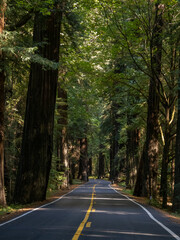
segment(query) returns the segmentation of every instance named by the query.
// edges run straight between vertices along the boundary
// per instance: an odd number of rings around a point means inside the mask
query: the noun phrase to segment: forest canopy
[[[171,205],[175,211],[180,211],[180,94],[179,90],[180,78],[180,2],[176,0],[125,0],[70,0],[66,1],[62,0],[29,1],[23,0],[1,0],[0,7],[0,127],[0,205],[15,203],[27,203],[46,199],[46,191],[67,187],[77,178],[87,182],[89,177],[106,178],[115,181],[132,190],[134,195],[148,197],[161,204],[164,208]]]

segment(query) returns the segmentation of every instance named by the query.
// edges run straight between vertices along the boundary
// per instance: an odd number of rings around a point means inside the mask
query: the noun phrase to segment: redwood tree
[[[179,70],[178,87],[178,112],[177,129],[176,144],[176,148],[175,165],[175,181],[174,192],[173,205],[173,209],[176,211],[180,212],[180,50],[179,53]]]
[[[21,157],[18,172],[15,190],[14,202],[25,203],[42,200],[46,199],[46,193],[51,165],[52,152],[53,148],[53,137],[54,115],[56,95],[58,72],[58,68],[45,68],[43,63],[33,62],[31,66],[27,98],[25,119],[23,135]],[[50,15],[44,15],[38,11],[35,15],[34,26],[34,33],[33,38],[34,42],[38,47],[37,53],[43,58],[58,63],[59,59],[60,24],[61,26],[62,9],[57,3],[53,10],[50,10]]]
[[[1,49],[0,50],[0,205],[6,205],[5,191],[4,186],[4,120],[5,102],[5,98],[4,87],[5,77],[3,59],[3,53]],[[0,34],[2,34],[4,29],[4,17],[5,5],[5,1],[0,1]]]
[[[163,20],[162,18],[163,10],[159,0],[155,6],[155,17],[151,35],[150,44],[150,55],[151,59],[150,80],[149,90],[148,105],[147,127],[146,138],[146,148],[143,153],[144,159],[144,163],[142,164],[140,163],[138,174],[143,175],[143,184],[137,180],[142,178],[137,177],[136,185],[140,185],[135,187],[136,191],[133,193],[135,194],[140,195],[140,191],[143,196],[147,196],[147,195],[151,196],[156,197],[157,191],[158,162],[159,150],[159,139],[158,141],[159,133],[159,125],[158,121],[159,115],[159,110],[160,96],[159,98],[160,86],[161,67],[162,45],[162,34]],[[137,189],[139,190],[138,194],[137,193]]]
[[[102,144],[100,144],[99,148],[100,150],[99,155],[99,159],[98,174],[98,178],[100,179],[105,177],[105,156],[103,152],[104,148],[104,145]]]
[[[84,181],[88,181],[88,144],[86,136],[85,138],[81,138],[80,141],[80,154],[79,165],[79,169],[78,178],[79,178]]]
[[[59,165],[57,169],[58,171],[63,172],[64,172],[64,179],[62,185],[62,187],[68,187],[69,181],[69,170],[68,151],[67,132],[68,117],[67,114],[68,107],[67,102],[67,93],[65,89],[61,86],[61,81],[58,85],[58,97],[60,100],[59,104],[57,108],[59,116],[58,121],[58,129],[59,129],[57,138],[58,146],[58,158],[60,158]]]

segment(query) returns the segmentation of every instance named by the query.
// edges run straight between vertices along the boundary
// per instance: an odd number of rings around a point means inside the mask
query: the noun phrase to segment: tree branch
[[[18,28],[22,27],[23,26],[31,19],[34,12],[34,9],[31,10],[25,15],[16,23],[14,24],[16,25],[9,26],[8,30],[10,31],[14,31]]]

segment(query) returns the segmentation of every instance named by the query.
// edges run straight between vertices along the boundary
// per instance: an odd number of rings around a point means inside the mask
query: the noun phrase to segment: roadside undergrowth
[[[167,208],[162,208],[162,206],[161,199],[152,199],[151,201],[147,198],[143,197],[139,197],[133,196],[133,189],[127,189],[124,182],[119,183],[118,181],[117,183],[113,185],[114,187],[119,189],[122,193],[130,197],[131,197],[138,202],[144,204],[149,205],[153,207],[154,207],[160,211],[161,211],[166,215],[177,222],[180,223],[180,213],[174,212],[173,213],[172,208],[170,202],[168,204]]]

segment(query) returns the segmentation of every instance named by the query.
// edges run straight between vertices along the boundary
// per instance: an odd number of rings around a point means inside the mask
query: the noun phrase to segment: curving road
[[[124,240],[180,240],[180,225],[172,222],[163,215],[150,207],[145,207],[137,203],[111,188],[108,181],[98,180],[90,180],[90,181],[62,197],[58,200],[34,210],[26,213],[18,217],[0,225],[0,240],[67,240],[71,239],[76,240],[104,239],[111,240],[117,239]]]

